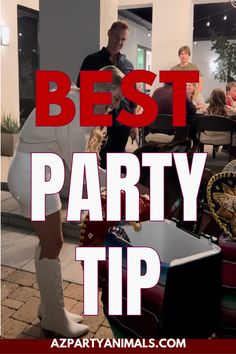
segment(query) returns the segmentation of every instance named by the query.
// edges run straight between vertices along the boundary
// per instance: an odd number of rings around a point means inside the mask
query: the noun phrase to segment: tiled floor
[[[35,274],[34,257],[35,249],[38,243],[37,237],[31,231],[8,226],[2,225],[1,254],[1,334],[2,338],[20,338],[29,339],[44,338],[44,335],[40,328],[40,324],[37,315],[37,310],[39,303],[39,292]],[[75,313],[83,314],[83,272],[80,262],[75,262],[75,247],[77,243],[70,240],[66,240],[60,255],[60,260],[62,267],[64,295],[65,295],[65,305],[68,310]],[[99,316],[84,316],[83,322],[89,326],[89,331],[83,338],[112,338],[113,335],[109,325],[103,313],[102,304],[99,297]]]
[[[34,339],[45,338],[44,334],[41,329],[39,320],[37,315],[37,311],[40,301],[38,288],[35,274],[10,267],[2,266],[1,273],[1,338],[15,338]],[[101,300],[99,295],[99,312],[98,316],[83,316],[83,323],[89,325],[89,332],[82,338],[112,338],[113,335],[109,325],[103,313]],[[65,300],[65,305],[68,310],[74,313],[83,314],[83,288],[81,285],[65,281],[64,280],[63,285]]]

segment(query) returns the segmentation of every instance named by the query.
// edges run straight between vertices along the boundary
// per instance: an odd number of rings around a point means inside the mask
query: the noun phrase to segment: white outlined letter
[[[61,189],[63,185],[64,181],[64,165],[62,159],[57,154],[53,153],[32,153],[31,156],[31,221],[45,221],[45,211],[46,195],[58,193]]]
[[[158,253],[154,249],[146,247],[128,247],[127,250],[127,315],[141,315],[141,288],[150,288],[156,285],[159,279],[160,275],[160,261]],[[142,271],[141,266],[141,261],[145,262],[146,271],[144,275],[141,275]]]
[[[100,194],[100,187],[98,170],[97,157],[97,153],[74,153],[73,155],[71,177],[70,190],[69,195],[67,221],[80,221],[81,217],[81,210],[89,210],[90,220],[95,221],[102,221],[102,212]],[[83,198],[84,176],[86,177],[87,198]]]
[[[184,201],[183,216],[183,221],[196,221],[197,215],[197,197],[205,164],[207,155],[206,153],[197,153],[193,154],[193,158],[190,172],[189,168],[188,161],[186,153],[174,153],[174,158],[181,188]]]
[[[108,312],[109,310],[109,315],[122,315],[122,247],[109,247],[109,307]]]
[[[98,315],[98,261],[106,259],[106,247],[76,247],[76,261],[84,261],[84,315]]]
[[[138,159],[135,155],[128,153],[122,153],[116,154],[112,153],[108,153],[107,156],[107,221],[121,221],[121,190],[125,191],[125,214],[126,212],[125,219],[129,221],[135,221],[139,220],[139,191],[135,185],[138,183],[140,175],[140,168]],[[126,170],[125,178],[121,176],[121,166],[125,166]]]
[[[142,166],[150,166],[150,221],[164,221],[164,166],[172,166],[172,153],[142,153]]]

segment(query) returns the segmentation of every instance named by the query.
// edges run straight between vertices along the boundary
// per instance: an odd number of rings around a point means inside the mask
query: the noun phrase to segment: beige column
[[[113,22],[117,21],[118,15],[118,0],[100,0],[100,47],[108,45],[107,44],[107,34],[108,30]]]
[[[107,32],[111,25],[111,23],[117,19],[117,0],[50,0],[40,0],[40,65],[41,69],[51,69],[63,71],[70,77],[73,82],[76,82],[78,73],[83,60],[87,55],[99,50],[102,46],[107,44]]]
[[[179,61],[177,53],[179,47],[185,45],[192,47],[193,19],[193,0],[119,0],[118,3],[119,8],[124,9],[152,6],[153,10],[152,25],[152,71],[157,73],[161,70],[167,70]],[[152,88],[152,91],[159,83],[159,78],[157,78]]]
[[[179,48],[184,45],[188,45],[192,50],[193,26],[193,4],[192,0],[157,0],[153,2],[153,16],[152,39],[152,69],[156,74],[161,70],[169,70],[171,66],[175,65],[179,62],[178,53]],[[157,78],[152,89],[159,85],[159,78]]]

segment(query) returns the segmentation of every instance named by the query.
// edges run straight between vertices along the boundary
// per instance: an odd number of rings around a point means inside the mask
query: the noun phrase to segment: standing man
[[[171,70],[185,71],[188,70],[195,70],[199,71],[199,83],[195,83],[197,84],[197,92],[195,93],[199,93],[202,91],[203,85],[203,81],[202,74],[198,67],[194,64],[189,61],[191,55],[191,51],[189,47],[186,45],[179,48],[178,53],[178,54],[180,61],[181,62],[171,68]]]
[[[117,66],[125,75],[130,71],[134,70],[133,64],[127,59],[125,55],[120,53],[121,49],[128,38],[130,29],[128,23],[122,20],[120,20],[113,23],[111,27],[108,31],[108,44],[99,51],[89,55],[83,61],[80,71],[87,70],[98,70],[105,66],[112,65]],[[136,113],[136,104],[124,99],[121,104],[118,110],[114,109],[112,112],[113,121],[113,125],[107,128],[107,141],[100,151],[100,155],[101,159],[100,164],[102,168],[106,168],[106,153],[111,152],[124,152],[127,141],[130,135],[133,141],[137,136],[138,132],[138,128],[132,128],[119,124],[116,119],[120,111],[123,109],[134,114]],[[77,81],[77,86],[80,87],[80,72]]]

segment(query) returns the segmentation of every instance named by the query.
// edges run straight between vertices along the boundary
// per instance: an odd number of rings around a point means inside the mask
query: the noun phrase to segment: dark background
[[[224,35],[228,39],[236,39],[235,29],[236,25],[236,8],[233,8],[230,2],[222,3],[202,4],[194,6],[194,24],[193,39],[194,41],[201,40],[208,40],[210,37],[210,29],[215,28],[217,32],[219,32]],[[148,8],[129,9],[130,11],[144,19],[152,24],[152,7]],[[227,20],[223,20],[223,16],[227,16]],[[205,24],[209,21],[210,25],[209,27]]]

